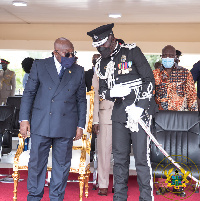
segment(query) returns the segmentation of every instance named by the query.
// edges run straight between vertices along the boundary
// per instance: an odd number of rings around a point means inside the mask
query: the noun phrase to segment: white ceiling
[[[21,23],[24,24],[65,23],[108,23],[113,22],[122,24],[123,23],[160,23],[164,22],[175,23],[200,23],[200,0],[24,0],[28,3],[28,7],[16,7],[12,5],[12,0],[0,0],[0,23],[9,24],[7,23],[17,24]],[[122,14],[122,18],[118,19],[112,19],[107,16],[111,13],[118,13]]]

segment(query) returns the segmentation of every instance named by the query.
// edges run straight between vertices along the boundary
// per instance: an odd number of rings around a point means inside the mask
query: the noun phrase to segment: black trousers
[[[124,123],[117,122],[113,122],[112,126],[113,132],[112,143],[112,147],[114,159],[114,165],[113,169],[114,179],[114,192],[113,201],[127,201],[127,194],[128,188],[127,186],[129,174],[130,153],[131,151],[131,142],[132,140],[133,152],[135,159],[135,163],[137,174],[137,180],[139,187],[140,192],[139,201],[153,201],[153,184],[152,173],[150,164],[149,151],[149,142],[150,142],[149,138],[139,124],[139,132],[131,132],[130,129],[126,128]]]

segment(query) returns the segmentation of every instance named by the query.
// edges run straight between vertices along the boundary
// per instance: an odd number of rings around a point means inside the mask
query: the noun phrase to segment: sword
[[[146,126],[145,122],[140,118],[138,123],[139,123],[144,130],[150,138],[162,153],[174,164],[177,168],[181,170],[181,169],[185,170],[174,160],[173,161],[173,157],[172,159],[171,156],[163,149],[162,145],[160,145],[156,138],[153,135],[150,130],[148,126]],[[199,186],[200,181],[191,175],[188,175],[192,180],[196,182],[196,188],[200,187]]]

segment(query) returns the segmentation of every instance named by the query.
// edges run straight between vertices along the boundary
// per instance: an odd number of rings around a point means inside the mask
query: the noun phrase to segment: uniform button
[[[53,102],[54,102],[53,98],[52,101]]]
[[[53,88],[49,87],[49,91],[50,90]]]
[[[49,114],[51,115],[53,113],[50,112]]]
[[[70,89],[67,90],[70,91]]]

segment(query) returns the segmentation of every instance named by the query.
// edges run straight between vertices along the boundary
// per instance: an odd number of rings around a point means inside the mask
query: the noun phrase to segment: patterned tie
[[[65,67],[64,69],[63,65],[60,71],[59,76],[60,82],[62,79],[63,75],[65,71]]]

